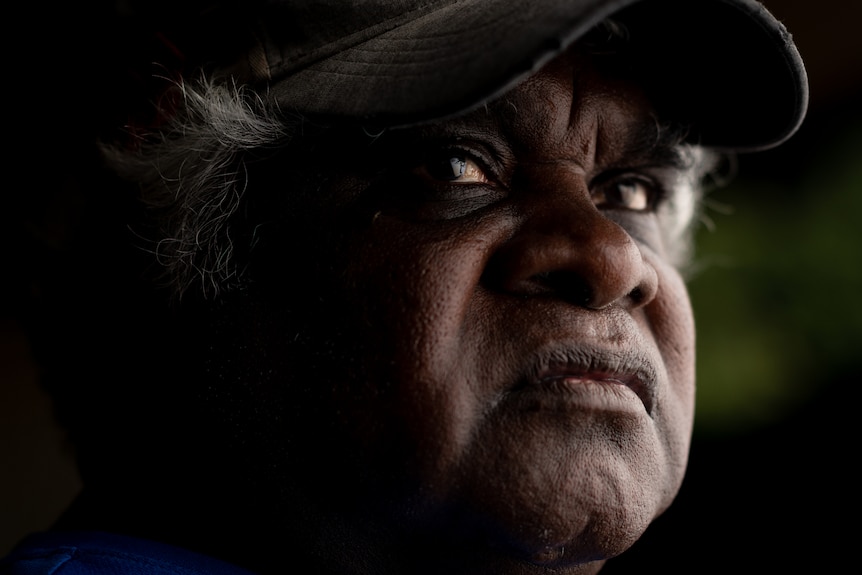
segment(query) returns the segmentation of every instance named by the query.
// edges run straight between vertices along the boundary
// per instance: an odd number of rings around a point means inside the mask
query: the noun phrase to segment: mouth
[[[651,416],[655,407],[658,384],[658,375],[654,360],[648,355],[628,349],[612,349],[579,346],[575,347],[557,347],[536,356],[526,375],[509,391],[514,394],[530,394],[538,397],[546,396],[554,401],[575,401],[581,404],[587,403],[599,409],[630,409],[633,402]]]

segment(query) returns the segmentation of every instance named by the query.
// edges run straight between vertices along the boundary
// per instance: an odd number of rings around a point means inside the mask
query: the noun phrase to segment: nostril
[[[577,273],[565,270],[545,272],[535,274],[530,278],[531,282],[543,292],[553,293],[574,304],[585,307],[589,307],[594,297],[593,290],[585,280]]]
[[[657,272],[645,259],[638,245],[621,227],[602,216],[596,216],[585,224],[558,229],[558,222],[541,219],[535,221],[496,249],[490,258],[481,280],[490,289],[520,296],[534,296],[559,299],[583,308],[598,310],[617,303],[627,308],[645,306],[655,296],[658,284]]]

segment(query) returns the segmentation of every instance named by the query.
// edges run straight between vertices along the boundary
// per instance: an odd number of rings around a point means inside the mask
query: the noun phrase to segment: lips
[[[615,401],[625,401],[634,394],[640,400],[646,413],[652,415],[658,386],[658,373],[655,361],[647,354],[631,349],[613,349],[604,347],[570,346],[557,344],[550,349],[537,353],[523,378],[510,391],[516,394],[546,394],[550,396],[564,396],[591,397],[601,399],[605,405],[612,406]]]

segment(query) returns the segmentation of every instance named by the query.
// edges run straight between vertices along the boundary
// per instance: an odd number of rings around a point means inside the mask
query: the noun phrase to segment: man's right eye
[[[457,184],[485,184],[489,181],[483,170],[471,156],[463,152],[457,151],[451,151],[428,160],[417,169],[417,173],[422,176],[436,181]]]

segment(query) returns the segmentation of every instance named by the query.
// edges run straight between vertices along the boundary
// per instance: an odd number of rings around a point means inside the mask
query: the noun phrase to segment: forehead
[[[555,59],[502,97],[466,115],[424,126],[414,132],[421,137],[438,138],[488,138],[505,141],[513,153],[522,157],[532,154],[555,157],[568,151],[594,155],[612,151],[622,154],[635,153],[646,145],[653,146],[663,130],[642,87],[626,75],[617,55],[597,56],[577,46]]]

